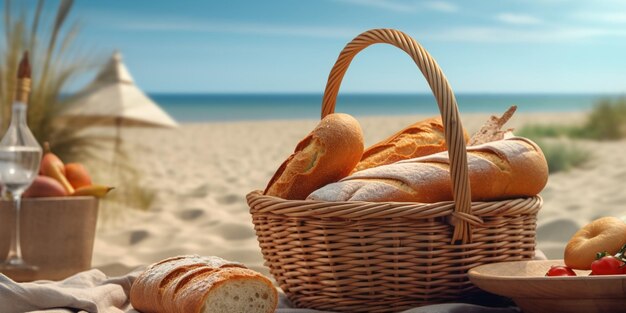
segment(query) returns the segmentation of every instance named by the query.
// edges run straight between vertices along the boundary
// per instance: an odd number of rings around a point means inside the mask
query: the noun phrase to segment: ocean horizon
[[[319,119],[321,108],[322,94],[304,93],[242,93],[204,94],[182,93],[152,93],[148,95],[176,120],[181,123],[253,120],[294,119]],[[578,112],[591,110],[595,104],[604,99],[615,99],[625,96],[621,94],[581,94],[547,93],[526,94],[518,93],[503,94],[471,93],[461,93],[456,95],[460,113],[501,113],[514,104],[518,106],[518,112]],[[438,114],[438,107],[432,94],[396,94],[360,94],[339,94],[335,111],[348,113],[355,116],[367,116],[425,114]]]

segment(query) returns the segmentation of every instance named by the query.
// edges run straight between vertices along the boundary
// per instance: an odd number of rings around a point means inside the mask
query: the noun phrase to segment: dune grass
[[[99,64],[94,57],[84,52],[75,44],[80,28],[76,22],[69,24],[68,20],[73,4],[73,0],[60,0],[53,18],[42,12],[47,5],[43,0],[38,1],[34,11],[30,17],[25,7],[13,8],[14,1],[6,0],[4,11],[4,26],[3,39],[6,45],[0,46],[0,110],[2,114],[0,121],[0,130],[7,129],[11,116],[11,110],[16,80],[17,64],[23,52],[28,50],[33,70],[31,95],[29,100],[28,121],[30,129],[40,143],[49,142],[52,150],[64,160],[74,161],[97,156],[94,151],[112,141],[111,137],[91,137],[82,132],[91,125],[68,120],[59,124],[58,118],[70,104],[67,97],[63,97],[75,79],[95,69]],[[81,92],[80,88],[74,92]]]
[[[618,140],[626,138],[626,97],[614,100],[604,99],[597,102],[587,116],[584,123],[580,125],[547,125],[533,124],[522,127],[516,134],[533,140],[539,144],[545,154],[551,173],[562,171],[567,171],[573,168],[582,166],[592,159],[592,152],[577,145],[576,140]],[[562,140],[554,140],[560,138]]]
[[[578,138],[577,134],[579,130],[576,126],[562,125],[542,125],[538,124],[524,126],[516,135],[528,138],[537,143],[541,148],[547,161],[550,173],[568,171],[574,168],[582,166],[592,158],[592,153],[569,138]]]
[[[547,140],[539,138],[541,139],[533,139],[541,148],[546,158],[548,164],[549,172],[554,173],[566,171],[579,167],[584,166],[587,162],[591,160],[593,156],[592,152],[579,146],[576,142],[560,140]]]
[[[529,138],[556,138],[563,137],[574,138],[578,137],[579,127],[571,125],[556,125],[534,124],[524,125],[519,131],[515,131],[517,135]]]
[[[579,134],[581,138],[585,138],[601,140],[618,140],[626,137],[626,97],[613,101],[605,99],[597,103],[589,115],[585,124]]]
[[[147,209],[154,198],[151,193],[139,185],[138,174],[124,148],[116,157],[119,162],[127,165],[116,178],[106,174],[110,171],[110,157],[115,141],[114,132],[91,132],[92,127],[101,125],[65,117],[61,118],[64,111],[77,104],[72,102],[72,95],[85,91],[89,86],[78,88],[72,85],[77,78],[91,73],[102,66],[101,58],[85,51],[84,46],[76,43],[80,29],[79,24],[69,20],[74,1],[70,0],[53,1],[49,3],[39,0],[33,10],[24,2],[5,0],[2,35],[0,49],[0,132],[4,133],[10,122],[12,105],[15,91],[17,64],[24,51],[28,51],[32,68],[32,87],[28,107],[28,123],[29,127],[40,144],[48,142],[53,152],[66,162],[85,162],[98,165],[90,168],[93,176],[107,178],[96,182],[116,185],[118,197],[113,193],[110,199],[105,199],[102,207],[108,207],[107,202],[122,203],[127,207]],[[43,14],[45,8],[56,4],[55,15]],[[127,189],[131,192],[119,192]],[[14,8],[14,3],[21,7]]]
[[[152,205],[156,199],[156,194],[155,190],[147,186],[146,182],[142,180],[142,174],[135,166],[130,157],[126,156],[123,161],[118,160],[115,164],[99,162],[91,163],[100,167],[108,169],[108,171],[100,171],[96,173],[96,177],[101,181],[111,181],[119,183],[107,196],[101,203],[101,212],[100,216],[104,224],[114,225],[117,221],[122,220],[123,212],[129,209],[148,210]]]
[[[581,125],[552,125],[530,124],[520,129],[517,133],[518,135],[530,138],[553,138],[564,137],[576,139],[607,140],[618,140],[626,137],[626,98],[621,98],[616,100],[604,99],[597,102],[587,116],[585,122]]]

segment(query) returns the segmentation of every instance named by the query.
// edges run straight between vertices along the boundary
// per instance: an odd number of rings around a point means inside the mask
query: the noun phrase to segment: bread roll
[[[591,269],[591,264],[596,258],[596,254],[602,252],[607,252],[611,255],[616,254],[626,243],[626,223],[617,217],[602,217],[586,225],[573,235],[568,242],[564,252],[564,263],[569,267],[576,269],[587,270]]]
[[[257,312],[270,313],[275,311],[278,298],[276,290],[270,281],[264,276],[237,263],[229,262],[217,257],[181,256],[167,259],[149,266],[134,282],[131,289],[130,298],[133,308],[144,313],[212,313]]]
[[[291,200],[302,200],[313,191],[327,184],[335,182],[349,174],[360,159],[364,149],[362,131],[358,122],[352,116],[341,113],[334,113],[328,115],[320,121],[316,128],[297,145],[293,154],[283,162],[266,187],[264,194]]]
[[[403,129],[386,139],[366,149],[360,161],[356,166],[353,172],[360,171],[365,169],[393,163],[402,160],[424,156],[447,150],[444,133],[444,129],[440,116],[419,121]],[[465,134],[467,142],[467,134]]]
[[[443,152],[432,155],[403,161],[357,172],[336,183],[330,184],[312,193],[307,199],[327,201],[412,202],[430,203],[453,200],[449,163],[447,152]],[[476,146],[468,147],[468,162],[470,183],[473,201],[483,201],[532,196],[537,195],[547,183],[548,171],[547,163],[541,149],[530,140],[518,136],[509,139],[496,141]]]

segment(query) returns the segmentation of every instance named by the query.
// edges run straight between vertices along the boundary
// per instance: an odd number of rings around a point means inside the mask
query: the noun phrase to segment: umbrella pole
[[[111,178],[110,182],[115,182],[116,185],[121,181],[120,178],[121,175],[119,169],[118,162],[118,158],[120,153],[121,145],[121,129],[123,121],[122,117],[116,117],[115,122],[115,129],[116,127],[115,136],[115,140],[113,154],[112,165],[111,174],[110,172]],[[118,206],[120,205],[118,201]]]
[[[112,167],[113,171],[111,172],[115,172],[117,168],[117,159],[120,151],[121,141],[121,129],[122,123],[123,121],[121,117],[117,117],[115,120],[116,129],[116,133],[114,146],[112,162]]]

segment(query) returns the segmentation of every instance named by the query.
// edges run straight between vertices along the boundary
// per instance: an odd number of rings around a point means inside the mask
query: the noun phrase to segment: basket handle
[[[451,220],[454,227],[453,242],[461,241],[467,243],[472,241],[471,225],[481,224],[480,218],[472,215],[471,202],[471,191],[469,181],[466,148],[464,136],[455,96],[446,78],[436,62],[421,45],[408,35],[400,31],[392,29],[373,29],[360,34],[347,44],[340,54],[329,75],[323,98],[321,118],[334,112],[337,95],[343,78],[353,58],[363,49],[373,44],[384,43],[393,45],[403,50],[410,55],[426,79],[437,101],[444,126],[444,132],[449,153],[453,195],[455,205]]]

